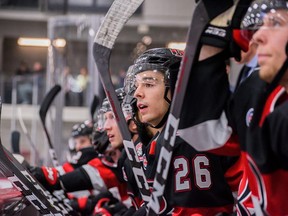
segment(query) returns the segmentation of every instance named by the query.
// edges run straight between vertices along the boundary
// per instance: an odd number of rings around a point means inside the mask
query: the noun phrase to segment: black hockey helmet
[[[93,123],[89,120],[87,120],[82,123],[78,124],[76,124],[72,127],[71,136],[68,141],[69,150],[72,152],[75,151],[75,141],[74,139],[81,136],[87,136],[92,142],[92,138],[93,128],[94,128]]]
[[[176,49],[164,48],[156,48],[148,50],[142,54],[135,60],[133,69],[135,74],[147,70],[156,70],[165,73],[165,78],[169,79],[169,76],[172,71],[174,71],[178,72],[179,68],[184,52],[180,50]],[[168,81],[166,85],[169,85]]]
[[[115,90],[115,92],[117,96],[117,98],[121,105],[125,96],[125,92],[123,88],[119,88]],[[104,112],[110,111],[112,110],[111,107],[110,103],[107,97],[103,100],[102,105],[100,109]]]
[[[89,136],[91,139],[91,137],[93,130],[93,123],[91,121],[87,120],[88,121],[84,121],[84,122],[79,124],[75,124],[72,128],[71,137],[75,138],[81,136]]]
[[[164,75],[164,80],[165,86],[171,89],[171,95],[174,91],[180,65],[184,52],[184,51],[176,49],[164,48],[155,48],[146,51],[137,58],[132,66],[130,66],[125,79],[125,84],[124,88],[126,93],[131,95],[134,94],[135,88],[135,75],[144,71],[151,70],[149,71],[162,72]],[[166,94],[165,97],[166,99]]]
[[[130,66],[125,79],[124,86],[125,91],[128,95],[133,96],[136,89],[136,80],[138,83],[137,74],[146,71],[161,72],[164,76],[165,92],[163,98],[170,104],[171,102],[167,95],[170,88],[172,98],[174,91],[180,66],[184,53],[182,50],[166,48],[155,48],[146,51],[137,58],[132,66]],[[163,126],[167,120],[169,112],[169,109],[166,114],[158,125],[151,127],[159,128]],[[154,82],[157,80],[149,80],[149,82]],[[136,101],[131,100],[132,103]]]
[[[269,12],[275,13],[275,10],[280,9],[288,10],[287,9],[287,0],[254,0],[248,8],[246,13],[243,17],[239,30],[233,30],[233,35],[234,39],[241,48],[245,51],[247,51],[251,40],[256,31],[263,25],[263,20],[266,14]]]

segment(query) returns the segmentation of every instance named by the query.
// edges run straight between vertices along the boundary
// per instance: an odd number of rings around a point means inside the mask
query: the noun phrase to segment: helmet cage
[[[260,1],[256,1],[248,8],[247,12],[243,18],[241,23],[240,30],[233,30],[233,34],[234,38],[243,50],[246,51],[248,50],[249,44],[252,39],[254,34],[259,30],[259,28],[263,26],[265,18],[268,22],[268,25],[265,25],[265,28],[271,28],[276,27],[277,23],[276,19],[282,19],[277,14],[276,10],[287,10],[287,6],[288,4],[286,0],[262,0]],[[270,14],[267,19],[268,12]]]
[[[135,64],[131,66],[130,67],[124,81],[124,89],[127,95],[133,96],[137,86],[137,83],[142,83],[155,84],[160,81],[164,82],[165,87],[170,87],[170,75],[169,68],[166,67],[162,65],[156,64],[146,63],[143,63],[139,64]],[[145,79],[145,73],[141,80],[137,75],[145,71],[149,71],[158,72],[162,73],[164,75],[164,79],[162,80],[157,80],[156,78],[152,77]]]
[[[102,105],[98,112],[97,117],[98,115],[98,130],[102,132],[103,130],[104,132],[105,117],[105,113],[109,111],[113,111],[112,110],[111,106],[107,98],[106,97],[103,101]]]
[[[105,113],[112,111],[112,108],[110,103],[108,99],[109,98],[105,98],[102,103],[102,105],[97,114],[98,120],[98,130],[100,131],[104,131],[105,119]],[[120,88],[115,90],[118,100],[120,103],[121,106],[122,104],[126,94],[123,88]]]

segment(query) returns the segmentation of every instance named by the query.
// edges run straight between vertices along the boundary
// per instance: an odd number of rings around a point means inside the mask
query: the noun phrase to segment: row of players
[[[223,40],[215,38],[208,40],[207,31],[203,36],[199,50],[199,59],[189,78],[189,86],[186,93],[165,190],[161,204],[161,215],[254,215],[288,215],[286,194],[287,188],[286,182],[288,165],[287,134],[287,54],[288,23],[287,0],[270,0],[261,4],[261,18],[262,23],[252,38],[257,47],[258,62],[260,67],[238,87],[234,93],[230,92],[225,60],[231,56],[230,41],[223,45]],[[147,207],[142,199],[123,147],[123,139],[108,101],[105,99],[99,112],[98,127],[106,132],[98,131],[97,146],[103,147],[99,154],[92,153],[93,156],[82,163],[81,154],[76,164],[65,164],[60,168],[34,167],[30,170],[49,191],[62,189],[66,192],[94,189],[95,194],[76,202],[78,210],[87,215],[94,211],[94,215],[146,215]],[[125,88],[116,90],[117,95],[122,107],[126,107],[128,100],[131,108],[123,110],[138,156],[141,161],[148,182],[152,188],[162,143],[164,138],[164,132],[183,54],[179,49],[155,48],[142,53],[130,68],[126,77]]]

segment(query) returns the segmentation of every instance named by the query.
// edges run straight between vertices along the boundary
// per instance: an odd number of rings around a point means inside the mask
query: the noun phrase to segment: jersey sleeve
[[[67,192],[72,192],[82,190],[88,190],[93,189],[93,187],[90,179],[88,174],[87,174],[83,168],[78,168],[71,172],[65,174],[59,177],[60,181],[61,181],[64,187]]]
[[[196,69],[190,73],[189,82],[182,108],[179,126],[179,136],[193,147],[199,151],[205,151],[217,148],[219,148],[225,144],[232,134],[232,128],[229,126],[226,111],[227,104],[230,96],[229,83],[226,71],[225,58],[225,53],[221,53],[197,63]]]

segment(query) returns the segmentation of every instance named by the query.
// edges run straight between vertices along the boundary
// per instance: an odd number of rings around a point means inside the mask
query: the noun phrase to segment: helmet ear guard
[[[104,131],[96,131],[93,133],[93,137],[92,142],[94,146],[96,151],[101,154],[104,154],[109,145],[110,144],[109,139],[106,132]]]

